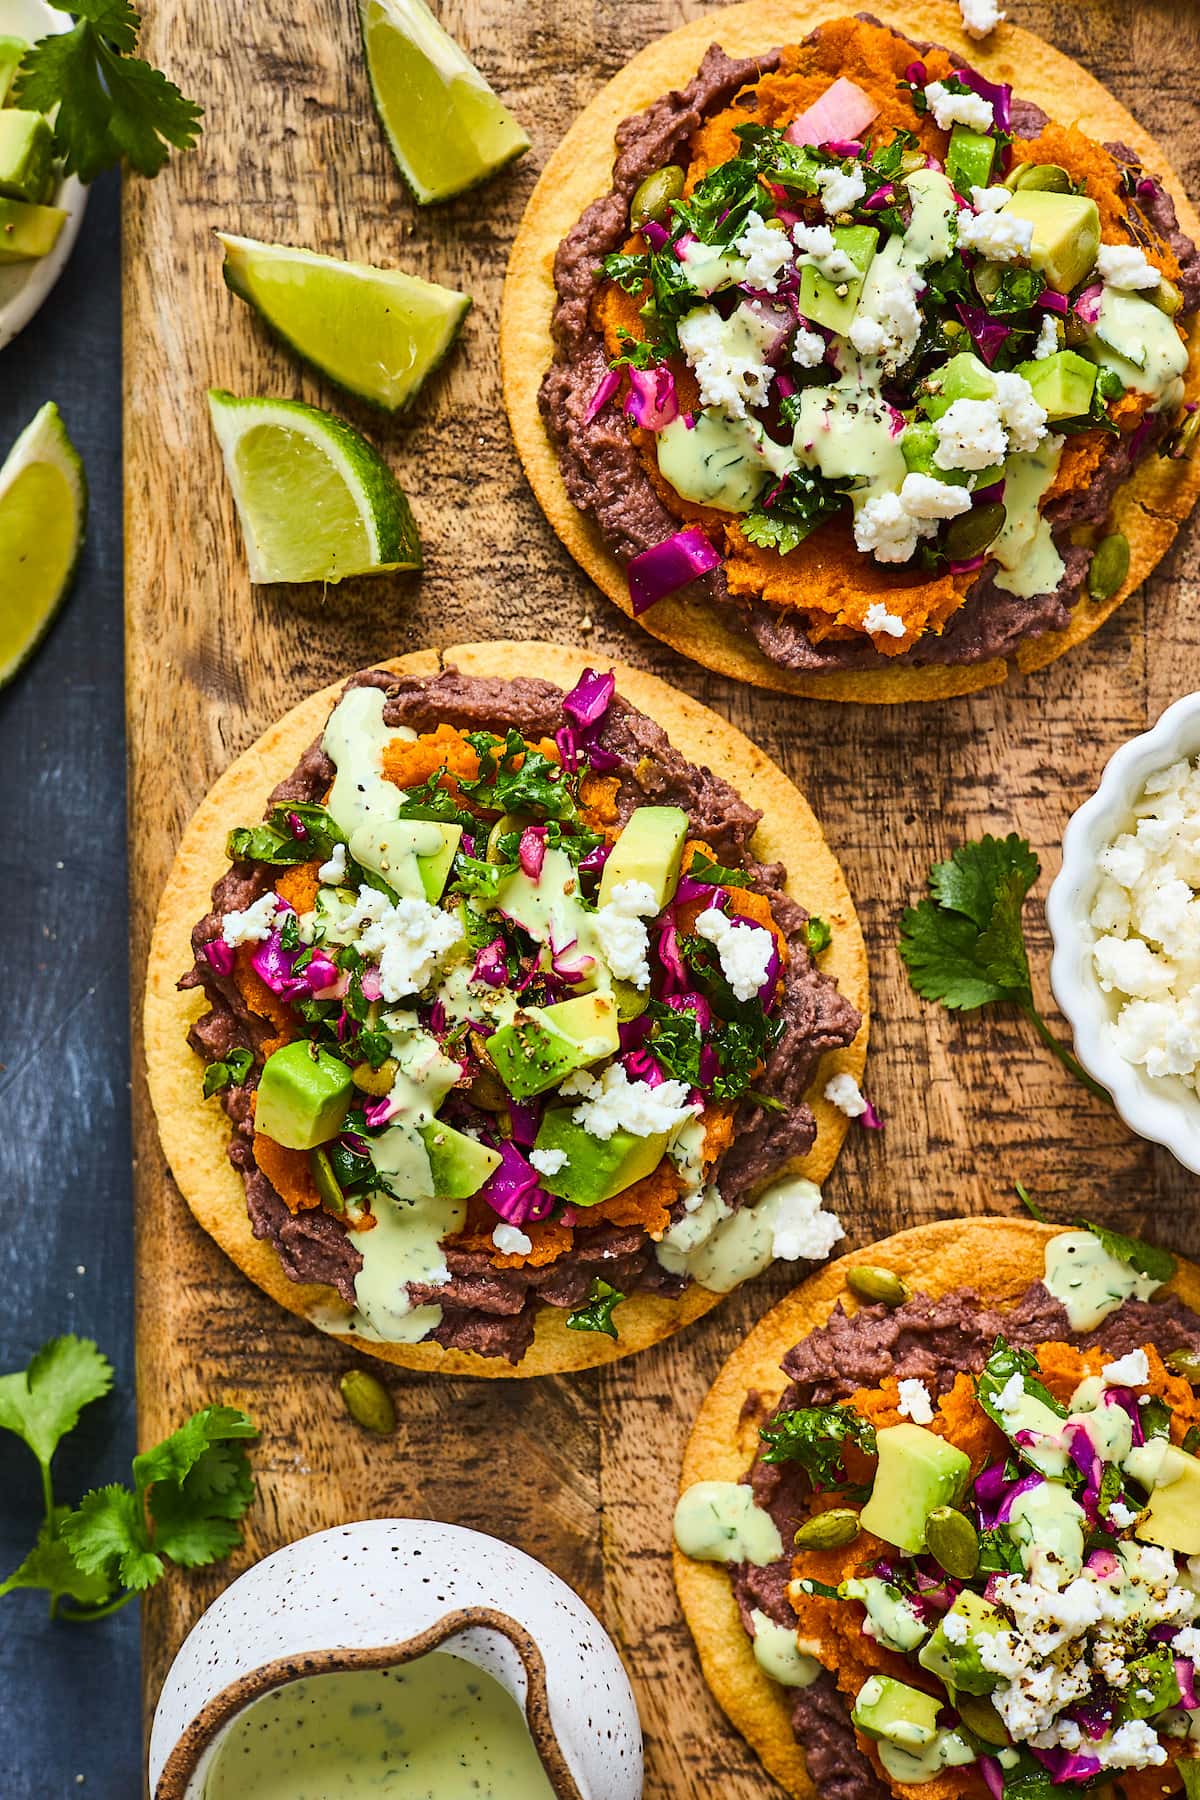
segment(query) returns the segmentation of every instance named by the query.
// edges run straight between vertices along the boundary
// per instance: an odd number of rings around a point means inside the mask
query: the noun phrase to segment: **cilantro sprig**
[[[51,1616],[81,1622],[102,1618],[122,1608],[161,1577],[168,1561],[190,1569],[226,1557],[242,1540],[238,1522],[255,1496],[244,1441],[258,1435],[253,1423],[241,1410],[217,1405],[203,1409],[158,1445],[134,1458],[132,1487],[113,1483],[89,1492],[75,1509],[55,1501],[51,1464],[60,1443],[75,1427],[84,1408],[112,1390],[113,1368],[93,1341],[67,1334],[45,1344],[26,1369],[0,1377],[0,1428],[19,1436],[34,1454],[41,1471],[44,1515],[34,1547],[15,1571],[0,1584],[0,1597],[20,1589],[39,1589],[49,1594]]]
[[[17,106],[47,114],[58,108],[54,122],[55,148],[66,170],[87,183],[122,161],[146,176],[156,176],[173,149],[190,150],[199,134],[203,108],[187,98],[160,70],[134,54],[142,21],[128,0],[74,0],[67,10],[76,22],[70,31],[42,38],[25,54],[13,94]]]
[[[1112,1104],[1107,1092],[1089,1076],[1072,1053],[1052,1033],[1035,1004],[1022,920],[1024,901],[1040,872],[1040,864],[1027,841],[1013,833],[1002,840],[988,835],[959,847],[949,861],[934,864],[927,879],[933,897],[905,910],[901,925],[900,952],[914,990],[923,998],[940,1002],[950,1010],[973,1011],[995,1003],[1015,1005],[1066,1069],[1097,1098]]]
[[[876,1452],[876,1435],[873,1425],[847,1405],[804,1407],[776,1414],[759,1432],[766,1448],[762,1452],[763,1461],[771,1464],[798,1463],[805,1471],[814,1490],[819,1492],[846,1486],[844,1459],[846,1445],[853,1444],[870,1457]]]
[[[1133,1268],[1137,1272],[1163,1284],[1170,1281],[1176,1272],[1177,1264],[1175,1257],[1165,1249],[1147,1244],[1141,1240],[1084,1219],[1077,1219],[1076,1226],[1094,1235],[1109,1255]]]

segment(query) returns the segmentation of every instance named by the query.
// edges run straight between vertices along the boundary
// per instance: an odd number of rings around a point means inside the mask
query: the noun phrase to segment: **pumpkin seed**
[[[868,1265],[856,1265],[849,1270],[846,1277],[847,1285],[856,1296],[870,1303],[880,1303],[890,1307],[901,1306],[911,1298],[911,1291],[903,1280],[892,1271],[885,1268]]]
[[[970,1580],[977,1570],[980,1552],[979,1538],[975,1528],[964,1514],[949,1506],[940,1506],[931,1511],[926,1520],[926,1544],[928,1551],[947,1574],[958,1580]]]
[[[378,1098],[385,1097],[390,1093],[400,1068],[396,1058],[388,1057],[376,1068],[366,1061],[355,1066],[351,1072],[352,1081],[359,1090]]]
[[[1169,316],[1174,316],[1179,312],[1183,304],[1183,295],[1177,285],[1165,277],[1161,277],[1157,288],[1149,293],[1148,297],[1153,304]]]
[[[1179,460],[1189,457],[1195,449],[1200,432],[1200,410],[1195,410],[1188,414],[1184,421],[1170,436],[1165,447],[1167,453],[1172,460]]]
[[[363,1369],[356,1368],[346,1372],[341,1379],[339,1386],[344,1403],[352,1419],[363,1428],[381,1436],[389,1435],[394,1431],[396,1423],[395,1407],[389,1391],[378,1377]]]
[[[1200,1352],[1189,1349],[1179,1349],[1170,1353],[1165,1359],[1168,1367],[1175,1373],[1186,1379],[1194,1386],[1200,1386]]]
[[[794,1536],[794,1545],[800,1549],[823,1550],[843,1547],[854,1541],[859,1534],[860,1528],[859,1515],[851,1509],[831,1509],[812,1517],[799,1527]]]
[[[1073,183],[1067,171],[1059,165],[1027,162],[1016,165],[1005,179],[1004,185],[1012,191],[1035,190],[1064,193],[1073,191]]]
[[[928,166],[928,160],[924,152],[919,149],[907,149],[902,154],[900,166],[902,175],[909,175]]]
[[[1088,572],[1087,585],[1089,594],[1093,599],[1102,601],[1112,598],[1121,588],[1128,574],[1130,565],[1130,545],[1122,533],[1114,533],[1103,538],[1097,546]]]
[[[339,1215],[345,1211],[345,1199],[327,1153],[322,1147],[316,1147],[309,1152],[309,1167],[313,1181],[324,1207]]]
[[[995,501],[978,506],[954,519],[948,524],[941,547],[952,562],[966,562],[981,554],[993,542],[1004,526],[1008,514],[1002,502]]]
[[[650,221],[666,226],[671,203],[681,197],[685,183],[685,172],[681,166],[670,164],[653,172],[643,179],[633,195],[630,208],[630,224],[635,231]]]
[[[955,1696],[955,1707],[963,1724],[976,1736],[989,1744],[1000,1746],[1010,1742],[1009,1734],[993,1703],[985,1697],[967,1694],[960,1691]]]

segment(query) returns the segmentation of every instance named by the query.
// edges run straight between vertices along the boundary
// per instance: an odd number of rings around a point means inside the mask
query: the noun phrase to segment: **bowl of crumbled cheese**
[[[1108,1090],[1122,1119],[1143,1138],[1165,1145],[1187,1168],[1200,1173],[1200,694],[1191,694],[1172,705],[1149,732],[1121,746],[1106,766],[1098,790],[1072,817],[1064,835],[1062,868],[1048,895],[1047,917],[1054,944],[1050,985],[1074,1033],[1076,1055],[1090,1074]]]

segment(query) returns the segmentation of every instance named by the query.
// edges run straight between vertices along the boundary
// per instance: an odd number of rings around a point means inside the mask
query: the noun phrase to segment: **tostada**
[[[630,669],[593,671],[564,646],[487,644],[399,659],[305,701],[235,763],[189,825],[161,906],[150,959],[145,1025],[150,1084],[167,1159],[194,1213],[241,1267],[285,1305],[391,1361],[458,1372],[531,1374],[606,1361],[666,1336],[776,1257],[823,1259],[840,1230],[814,1185],[830,1170],[847,1121],[822,1092],[838,1075],[855,1096],[865,1053],[866,957],[845,883],[804,801],[778,769],[727,724],[659,681]]]
[[[1092,1226],[1069,1230],[993,1218],[914,1228],[828,1267],[769,1314],[730,1359],[707,1398],[688,1445],[676,1522],[676,1581],[711,1689],[788,1792],[850,1800],[1039,1800],[1097,1792],[1138,1800],[1197,1789],[1200,1720],[1200,1318],[1200,1271],[1136,1241]]]
[[[1163,156],[1127,112],[1080,67],[1030,35],[1003,25],[986,52],[966,45],[951,7],[921,3],[877,19],[835,17],[836,7],[752,0],[709,19],[685,27],[643,51],[587,108],[544,173],[511,256],[502,332],[506,400],[527,473],[556,530],[610,597],[677,649],[725,673],[821,697],[884,701],[962,693],[1047,662],[1093,629],[1160,559],[1200,489],[1193,406],[1200,384],[1193,320],[1200,296],[1196,216]]]

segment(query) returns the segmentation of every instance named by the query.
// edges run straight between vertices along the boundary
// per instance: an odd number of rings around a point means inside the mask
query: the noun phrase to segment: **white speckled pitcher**
[[[557,1576],[522,1552],[492,1538],[463,1528],[415,1519],[391,1519],[337,1527],[286,1546],[240,1576],[196,1623],[168,1673],[155,1713],[148,1762],[154,1800],[200,1800],[217,1745],[226,1729],[252,1700],[300,1676],[397,1665],[438,1649],[472,1663],[502,1683],[521,1709],[557,1800],[638,1800],[642,1792],[642,1740],[633,1693],[615,1648],[595,1617]]]

